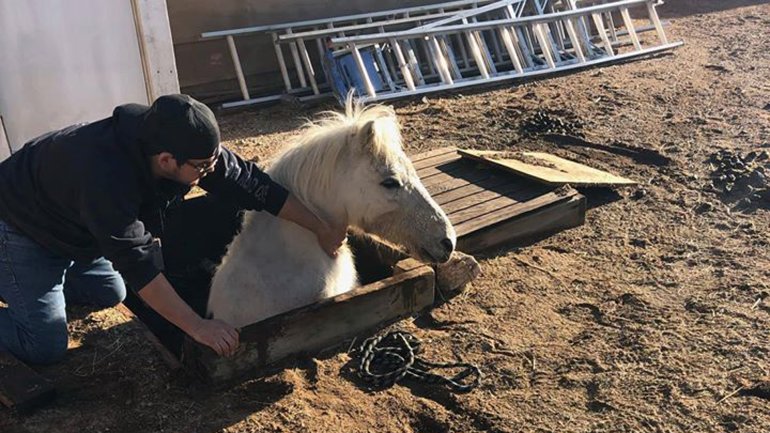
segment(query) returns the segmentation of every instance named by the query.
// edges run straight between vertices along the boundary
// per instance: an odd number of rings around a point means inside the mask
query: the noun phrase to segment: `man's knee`
[[[126,296],[126,287],[124,282],[120,275],[116,272],[111,275],[98,278],[82,278],[75,281],[66,281],[64,291],[68,303],[83,305],[92,305],[101,308],[110,308],[124,301]]]
[[[110,283],[105,285],[102,292],[95,300],[99,307],[108,308],[113,307],[124,301],[126,297],[126,287],[122,279],[117,275]]]
[[[32,364],[43,365],[53,364],[62,361],[66,354],[68,345],[68,336],[66,330],[57,332],[52,335],[47,335],[45,339],[31,339],[23,341],[19,353],[14,353],[15,356],[21,360]]]

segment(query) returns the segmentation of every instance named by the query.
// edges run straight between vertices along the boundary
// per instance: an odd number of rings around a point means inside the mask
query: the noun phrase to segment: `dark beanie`
[[[153,155],[163,152],[169,152],[180,162],[192,159],[206,159],[212,157],[218,148],[220,140],[220,132],[213,112],[205,105],[186,95],[167,95],[157,98],[146,114],[142,125],[141,138],[145,153],[149,155]]]

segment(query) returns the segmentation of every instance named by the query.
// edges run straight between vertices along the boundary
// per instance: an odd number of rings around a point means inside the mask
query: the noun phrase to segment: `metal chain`
[[[468,363],[444,363],[430,362],[418,357],[421,345],[421,341],[408,332],[400,331],[394,331],[381,336],[375,336],[364,341],[359,350],[360,361],[358,371],[359,376],[368,383],[379,388],[391,387],[405,377],[431,384],[442,384],[447,386],[455,392],[468,392],[481,384],[481,373],[478,367]],[[446,377],[429,371],[433,369],[448,369],[450,368],[463,368],[459,373],[451,377]]]

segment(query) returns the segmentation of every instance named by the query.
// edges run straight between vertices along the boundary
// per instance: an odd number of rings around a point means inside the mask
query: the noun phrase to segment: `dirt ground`
[[[56,383],[60,395],[53,405],[25,417],[0,408],[0,432],[21,432],[457,432],[767,432],[770,428],[770,303],[767,281],[770,276],[770,194],[764,173],[770,176],[770,5],[768,1],[671,0],[659,9],[671,40],[683,40],[685,45],[669,55],[512,87],[504,86],[484,92],[445,94],[396,103],[410,152],[445,146],[546,151],[638,180],[641,186],[617,191],[585,191],[590,206],[585,224],[523,248],[500,250],[478,257],[484,272],[463,294],[416,320],[398,324],[423,339],[429,358],[477,363],[485,375],[481,388],[466,394],[452,394],[439,387],[405,383],[374,393],[361,388],[349,370],[350,357],[344,350],[314,359],[297,360],[271,376],[212,393],[171,372],[137,326],[113,310],[92,313],[71,309],[71,350],[64,364],[37,369]],[[288,105],[220,115],[226,143],[247,157],[265,157],[292,136],[303,119],[334,106],[304,107]]]

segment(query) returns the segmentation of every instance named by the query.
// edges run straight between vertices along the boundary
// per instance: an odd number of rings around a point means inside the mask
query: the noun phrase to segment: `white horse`
[[[434,263],[448,260],[456,244],[456,235],[446,215],[427,193],[410,161],[402,150],[400,128],[392,108],[378,105],[365,108],[348,100],[345,114],[329,113],[321,120],[308,124],[297,142],[282,153],[267,170],[272,179],[283,185],[319,217],[328,221],[347,222],[352,229],[372,235],[401,246],[411,255],[420,260]],[[209,315],[239,327],[349,291],[359,284],[352,253],[345,244],[333,260],[320,247],[313,233],[297,225],[261,212],[247,212],[241,232],[234,239],[213,278],[208,305]]]

